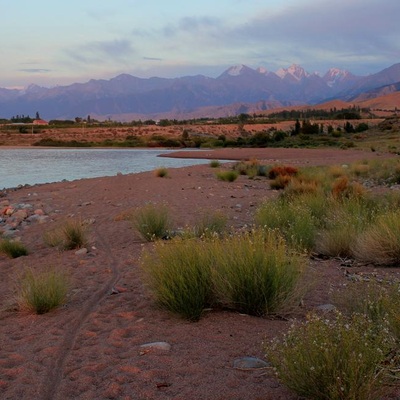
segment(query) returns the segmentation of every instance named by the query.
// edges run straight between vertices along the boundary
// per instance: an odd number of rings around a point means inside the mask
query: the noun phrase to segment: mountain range
[[[254,109],[262,111],[280,107],[309,104],[314,105],[337,98],[349,102],[373,99],[380,96],[400,91],[400,62],[377,73],[366,76],[357,76],[348,71],[335,68],[331,68],[323,75],[308,72],[301,66],[295,65],[272,72],[263,68],[253,69],[244,65],[232,66],[215,79],[201,75],[180,77],[171,79],[154,77],[150,78],[140,78],[127,74],[122,74],[108,80],[91,80],[87,82],[49,88],[32,85],[23,90],[0,88],[0,118],[10,118],[16,115],[33,115],[38,111],[44,119],[72,119],[89,115],[93,118],[127,121],[135,119],[184,118],[215,116],[223,116],[234,113],[247,112],[248,104],[252,104]]]

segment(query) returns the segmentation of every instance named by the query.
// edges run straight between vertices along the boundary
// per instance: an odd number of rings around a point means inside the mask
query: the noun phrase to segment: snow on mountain
[[[226,71],[227,74],[231,76],[238,76],[242,74],[247,67],[245,65],[241,64],[242,65],[237,65],[233,66]]]
[[[280,68],[276,73],[281,79],[285,79],[288,75],[289,76],[293,77],[296,81],[300,81],[301,79],[306,78],[310,76],[311,75],[307,72],[300,66],[296,64],[292,64],[289,68],[285,69],[286,68]]]
[[[349,71],[336,68],[332,68],[327,71],[323,78],[329,87],[332,87],[341,82],[347,79],[352,75]]]

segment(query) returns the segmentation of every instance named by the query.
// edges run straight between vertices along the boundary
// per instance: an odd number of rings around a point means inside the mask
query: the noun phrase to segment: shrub
[[[305,265],[304,258],[289,251],[283,239],[277,232],[257,230],[248,234],[234,236],[211,242],[211,252],[213,263],[214,282],[217,299],[223,306],[245,313],[258,316],[280,312],[290,305],[295,298],[299,301],[298,294],[299,284]]]
[[[209,164],[211,168],[216,168],[220,167],[221,164],[220,161],[216,160],[211,160]]]
[[[357,259],[365,262],[380,265],[393,265],[400,262],[400,210],[397,210],[384,213],[376,218],[375,223],[370,225],[359,237],[355,246],[354,253]]]
[[[342,197],[363,197],[366,193],[365,189],[362,185],[357,182],[350,182],[347,176],[343,176],[338,178],[333,182],[332,189],[332,195],[337,198]]]
[[[164,205],[156,205],[150,203],[139,209],[137,209],[132,218],[134,227],[146,241],[152,241],[169,237],[170,227],[171,223],[168,208]]]
[[[21,242],[8,239],[4,239],[0,241],[0,253],[4,254],[11,258],[17,258],[22,256],[26,256],[28,254],[28,250],[27,249]]]
[[[378,394],[383,394],[385,383],[388,383],[390,370],[394,367],[394,361],[391,356],[395,344],[393,337],[389,334],[388,325],[382,322],[379,328],[364,315],[356,314],[348,318],[337,312],[333,319],[311,315],[306,322],[294,324],[282,339],[277,339],[266,345],[267,356],[276,369],[278,375],[282,382],[301,396],[312,399],[349,400],[361,400],[375,398],[380,398]]]
[[[372,279],[357,281],[347,285],[344,289],[334,292],[332,296],[334,304],[344,313],[348,315],[355,313],[366,315],[370,320],[378,325],[383,323],[384,321],[388,322],[391,333],[398,341],[400,338],[400,291],[399,283],[392,283],[382,282],[372,277]]]
[[[64,303],[66,299],[68,284],[68,280],[65,273],[52,267],[48,267],[40,271],[34,271],[31,269],[27,269],[20,279],[17,290],[17,299],[20,309],[42,314],[46,313]]]
[[[164,178],[162,177],[167,177],[168,175],[168,170],[166,168],[162,167],[157,169],[154,171],[155,176],[157,177]]]
[[[292,178],[291,176],[287,175],[278,175],[278,176],[270,181],[270,185],[271,189],[277,190],[281,190],[286,188],[289,184]]]
[[[205,249],[206,243],[196,239],[192,240],[185,240],[175,239],[167,244],[161,242],[155,243],[155,248],[153,253],[149,252],[145,253],[142,264],[149,286],[155,297],[156,301],[160,306],[181,316],[191,321],[197,321],[201,316],[205,308],[210,306],[212,302],[211,261],[209,257],[209,252]]]
[[[236,180],[238,177],[238,172],[231,170],[227,170],[229,171],[220,171],[216,174],[218,179],[224,181],[232,182]]]
[[[270,179],[274,179],[280,175],[289,176],[295,176],[298,174],[298,170],[296,167],[288,166],[276,166],[272,168],[271,168],[268,175]]]

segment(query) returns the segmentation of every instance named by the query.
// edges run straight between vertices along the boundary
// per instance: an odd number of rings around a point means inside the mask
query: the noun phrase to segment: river
[[[160,167],[171,168],[209,163],[206,159],[188,159],[157,157],[161,154],[172,152],[175,150],[155,149],[93,149],[25,148],[0,148],[0,188],[11,188],[26,184],[30,185],[44,183],[57,182],[65,180],[70,181],[77,179],[116,175],[118,172],[123,174],[150,171]]]

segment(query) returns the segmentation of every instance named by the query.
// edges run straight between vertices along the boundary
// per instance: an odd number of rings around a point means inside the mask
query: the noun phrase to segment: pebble
[[[165,351],[169,351],[171,350],[171,346],[169,343],[165,342],[153,342],[151,343],[147,343],[140,346],[141,349],[144,350],[149,349],[153,349]]]
[[[238,359],[234,360],[233,367],[236,369],[261,369],[266,368],[271,366],[269,363],[258,358],[252,357],[245,357]]]
[[[79,256],[84,255],[86,255],[88,252],[87,248],[82,248],[78,250],[75,253],[75,255]]]

